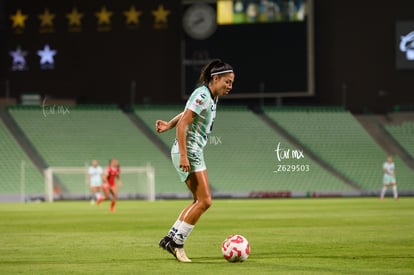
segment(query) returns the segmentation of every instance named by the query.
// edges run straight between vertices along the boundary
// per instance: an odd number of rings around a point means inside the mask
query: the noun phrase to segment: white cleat
[[[191,262],[192,262],[186,255],[186,254],[182,245],[178,245],[174,243],[176,242],[171,241],[166,244],[166,250],[172,254],[178,261],[186,263]]]
[[[188,262],[192,262],[186,255],[185,250],[184,252],[184,248],[175,248],[175,254],[178,261],[188,263]]]

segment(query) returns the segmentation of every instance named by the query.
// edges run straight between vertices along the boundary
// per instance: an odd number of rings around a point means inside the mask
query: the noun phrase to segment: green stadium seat
[[[283,148],[294,150],[307,149],[364,189],[377,191],[381,188],[382,178],[382,166],[387,154],[374,141],[350,113],[339,107],[297,107],[265,108],[265,112],[271,119],[299,141],[304,148],[297,148],[290,142],[264,122],[261,118],[245,107],[232,107],[219,105],[213,131],[205,150],[205,158],[213,193],[243,193],[288,191],[299,192],[352,192],[354,189],[329,172],[308,156],[298,160],[292,158],[278,162],[275,150],[279,142]],[[144,132],[150,130],[169,151],[175,137],[175,129],[159,135],[155,130],[156,119],[169,120],[183,110],[183,106],[135,106],[133,112],[148,129],[141,131],[117,106],[86,105],[70,107],[69,112],[65,114],[53,114],[45,115],[40,107],[15,107],[9,109],[9,113],[40,155],[49,166],[67,167],[72,166],[80,167],[89,165],[92,159],[97,159],[102,166],[106,166],[109,159],[115,157],[119,159],[121,166],[144,166],[149,163],[155,167],[156,193],[181,194],[188,194],[185,184],[181,183],[171,163],[169,153],[158,147]],[[18,181],[17,170],[23,157],[14,152],[19,151],[24,157],[25,154],[16,143],[14,147],[9,144],[15,141],[4,126],[0,124],[0,148],[4,154],[0,157],[11,161],[0,169],[14,171],[10,181],[14,183]],[[85,183],[85,175],[57,175],[64,191],[88,194],[89,190]],[[402,160],[395,158],[399,190],[414,190],[414,173]],[[33,167],[33,173],[28,171],[27,176],[40,193],[44,192],[43,178],[40,172]],[[124,192],[134,192],[142,188],[136,184],[137,179],[129,175],[123,175]],[[298,165],[309,168],[308,172],[276,171],[280,165]],[[410,134],[411,126],[403,126],[401,132]],[[26,155],[28,166],[33,165]],[[12,188],[4,186],[4,190]]]
[[[275,150],[279,141],[287,148],[294,148],[291,144],[275,132],[253,113],[244,107],[235,107],[219,106],[213,132],[205,149],[205,158],[208,169],[210,183],[214,192],[254,192],[277,191],[349,191],[353,189],[325,170],[309,158],[298,161],[286,161],[282,164],[301,164],[310,166],[310,172],[283,172],[275,173],[278,163]],[[156,119],[169,120],[184,108],[173,106],[167,107],[158,107],[148,108],[144,106],[136,106],[135,113],[155,132],[153,125]],[[175,136],[175,130],[159,135],[159,136],[166,145],[170,147]]]
[[[406,121],[401,124],[393,125],[385,125],[385,128],[390,135],[403,147],[410,156],[414,158],[414,122],[410,121]]]
[[[322,111],[318,108],[299,111],[286,111],[282,108],[266,108],[265,113],[276,123],[297,139],[306,147],[347,177],[352,180],[364,189],[369,190],[377,190],[381,188],[382,184],[382,165],[386,158],[387,153],[378,145],[352,115],[350,112],[342,110],[332,110]],[[404,190],[412,190],[414,187],[414,172],[401,160],[395,157],[399,189]]]
[[[29,158],[16,141],[2,121],[0,120],[0,164],[0,172],[2,179],[0,185],[0,194],[22,194],[21,184],[24,183],[23,192],[29,195],[43,195],[45,190],[43,177],[41,173],[33,164]],[[22,162],[24,170],[22,180]]]
[[[67,167],[72,166],[80,167],[88,165],[92,159],[97,159],[102,166],[106,166],[110,158],[118,158],[121,166],[146,166],[149,162],[155,169],[156,193],[178,193],[187,192],[185,186],[178,182],[178,178],[169,160],[131,121],[123,112],[114,106],[81,106],[70,108],[67,114],[52,114],[45,117],[41,108],[12,108],[8,111],[49,166]],[[84,193],[88,191],[85,185],[78,182],[85,182],[85,175],[61,175],[59,177],[65,188],[72,192]],[[124,191],[136,190],[136,179],[128,180],[127,175],[123,175]]]

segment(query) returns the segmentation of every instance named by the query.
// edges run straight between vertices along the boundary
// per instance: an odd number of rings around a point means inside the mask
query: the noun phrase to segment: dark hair
[[[219,74],[222,72],[233,70],[232,66],[228,64],[223,62],[219,59],[214,59],[203,67],[199,79],[200,86],[206,84],[210,82],[212,78],[212,74],[216,73]]]

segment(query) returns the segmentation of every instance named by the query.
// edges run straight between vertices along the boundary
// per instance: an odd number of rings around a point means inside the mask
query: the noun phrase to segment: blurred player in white
[[[394,164],[392,156],[388,156],[386,162],[384,162],[383,167],[384,174],[383,177],[383,187],[381,193],[381,199],[384,199],[384,197],[388,187],[391,186],[392,188],[394,199],[398,199],[397,186],[395,172],[395,164]]]
[[[87,182],[90,187],[90,188],[92,195],[92,201],[90,202],[94,203],[100,200],[102,196],[101,194],[102,180],[103,169],[99,164],[97,160],[93,160],[91,165],[88,169],[88,182]]]

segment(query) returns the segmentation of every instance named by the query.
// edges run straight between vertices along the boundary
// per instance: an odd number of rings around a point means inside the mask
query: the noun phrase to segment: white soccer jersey
[[[90,177],[91,184],[95,185],[103,183],[102,182],[102,180],[103,168],[100,166],[95,167],[91,166],[88,170],[88,175],[89,173]]]
[[[187,102],[185,108],[193,111],[197,116],[193,120],[192,124],[188,127],[186,139],[187,141],[187,150],[191,151],[195,151],[199,152],[202,151],[208,140],[208,137],[212,130],[214,121],[216,114],[216,106],[217,102],[213,99],[211,93],[209,89],[205,84],[195,90],[191,95]]]
[[[394,163],[385,162],[383,165],[384,172],[389,175],[394,175],[395,167]]]

